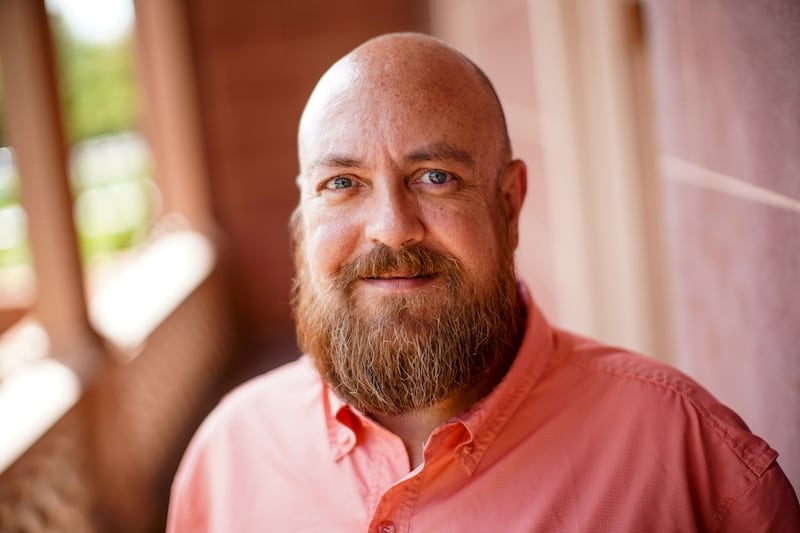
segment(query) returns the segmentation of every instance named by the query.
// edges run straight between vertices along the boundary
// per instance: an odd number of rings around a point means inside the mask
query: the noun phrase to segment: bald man
[[[640,357],[550,327],[515,274],[513,255],[518,239],[519,214],[526,190],[526,165],[512,158],[503,112],[489,80],[470,60],[440,41],[418,34],[393,34],[370,40],[334,64],[315,87],[299,123],[300,200],[291,222],[296,274],[292,300],[302,358],[237,388],[212,413],[192,440],[174,482],[169,519],[169,531],[377,531],[799,531],[797,498],[776,461],[777,453],[748,431],[738,417],[683,374]]]

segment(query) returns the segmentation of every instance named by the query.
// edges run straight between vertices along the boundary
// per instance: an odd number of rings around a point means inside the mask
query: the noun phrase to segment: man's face
[[[341,267],[379,244],[395,249],[418,245],[440,254],[447,254],[459,259],[470,286],[485,287],[497,274],[497,261],[503,242],[504,211],[497,181],[502,170],[497,140],[487,135],[471,109],[452,101],[448,90],[430,90],[426,93],[402,95],[376,90],[359,91],[352,89],[332,99],[327,109],[319,113],[312,127],[306,127],[301,154],[301,206],[304,224],[304,251],[312,283],[319,283],[331,279]],[[379,307],[385,298],[435,288],[440,279],[408,279],[399,272],[398,276],[380,280],[359,280],[355,288],[361,307]]]
[[[402,91],[389,86],[353,84],[331,95],[324,104],[303,119],[300,144],[301,198],[294,230],[298,282],[295,309],[301,341],[345,400],[367,411],[402,412],[428,405],[466,386],[497,364],[499,346],[512,345],[515,312],[513,257],[517,220],[510,217],[504,188],[506,165],[502,159],[499,140],[483,128],[474,108],[443,84]],[[357,390],[363,381],[372,381],[381,390],[365,401]],[[478,343],[491,353],[479,354]],[[448,369],[463,365],[451,377]],[[502,337],[487,343],[485,336]]]

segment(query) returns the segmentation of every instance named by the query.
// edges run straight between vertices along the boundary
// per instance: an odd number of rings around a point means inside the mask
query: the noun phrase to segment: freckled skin
[[[298,142],[301,172],[299,178],[304,229],[303,251],[311,280],[315,283],[330,279],[342,265],[380,243],[395,248],[419,244],[439,253],[451,254],[463,263],[468,279],[479,287],[488,285],[496,272],[501,217],[508,213],[511,244],[516,245],[517,217],[525,189],[525,168],[523,162],[510,160],[503,144],[504,124],[497,117],[496,101],[466,59],[432,38],[415,35],[397,35],[366,43],[334,65],[318,84],[301,119]],[[429,170],[441,170],[448,174],[447,183],[437,184],[429,181]],[[329,184],[337,176],[346,176],[354,186],[333,190]],[[447,146],[467,158],[444,157],[430,146]],[[430,157],[409,159],[409,155],[428,150]],[[368,286],[362,290],[379,290]]]

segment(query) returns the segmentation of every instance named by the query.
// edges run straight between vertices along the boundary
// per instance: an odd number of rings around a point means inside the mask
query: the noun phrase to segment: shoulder
[[[784,490],[770,480],[776,470],[782,475],[776,463],[777,453],[762,439],[752,433],[740,417],[689,376],[670,366],[637,354],[567,333],[558,331],[556,335],[556,351],[547,373],[553,390],[558,390],[562,404],[570,405],[582,431],[586,428],[602,443],[595,451],[599,456],[617,456],[620,465],[635,466],[636,470],[656,478],[661,477],[662,497],[667,498],[668,486],[674,494],[693,494],[693,501],[687,504],[702,516],[703,523],[713,529],[734,512],[737,503],[749,493],[763,501]],[[588,422],[578,418],[580,412],[592,420]],[[665,467],[668,473],[658,473]]]
[[[295,420],[320,404],[322,385],[310,359],[304,356],[296,360],[251,379],[235,388],[225,396],[206,418],[194,437],[193,442],[207,440],[218,433],[234,432],[239,435],[257,430],[261,427],[278,425],[284,420]]]
[[[231,466],[254,456],[264,456],[264,443],[270,443],[270,453],[274,450],[293,450],[293,442],[321,432],[322,408],[322,384],[310,360],[305,356],[297,360],[249,380],[228,393],[204,420],[193,436],[183,456],[177,477],[194,476],[196,470],[239,471]],[[313,424],[316,419],[320,419],[320,424]],[[298,424],[297,420],[303,420],[304,424]],[[318,417],[312,415],[320,413]]]
[[[285,465],[301,465],[307,456],[320,456],[319,449],[324,449],[325,439],[321,381],[308,357],[302,358],[246,382],[229,393],[207,417],[195,434],[185,452],[172,484],[169,514],[169,531],[241,530],[242,521],[266,513],[266,505],[252,506],[253,498],[275,499],[283,486],[291,486],[297,471]],[[308,449],[315,446],[312,454]]]
[[[302,401],[303,391],[319,391],[321,384],[320,378],[308,356],[301,356],[300,358],[251,379],[238,386],[226,395],[215,410],[225,412],[237,409],[239,405],[270,400],[278,400],[289,405],[297,401]]]
[[[684,373],[666,364],[632,352],[566,333],[560,333],[563,343],[558,357],[563,365],[590,381],[594,381],[610,398],[625,402],[627,412],[660,417],[653,422],[663,427],[672,425],[684,427],[688,431],[695,431],[709,434],[749,468],[760,475],[775,458],[776,454],[763,440],[752,434],[746,424],[737,414],[714,397],[708,390]]]
[[[555,364],[578,374],[584,378],[598,382],[599,386],[610,388],[609,392],[634,394],[638,398],[655,402],[654,407],[663,403],[669,405],[679,403],[696,410],[709,423],[715,426],[724,425],[733,425],[747,429],[743,421],[732,411],[723,405],[695,380],[679,370],[664,363],[624,349],[607,345],[569,333],[558,332],[559,340]]]
[[[274,489],[275,480],[269,475],[284,464],[298,464],[308,447],[323,440],[325,435],[322,411],[322,384],[308,357],[301,358],[246,382],[229,393],[205,419],[187,447],[173,481],[170,502],[170,530],[183,531],[206,530],[214,520],[234,521],[238,518],[232,510],[242,508],[242,495],[265,494]],[[223,487],[237,487],[240,491],[226,492]]]

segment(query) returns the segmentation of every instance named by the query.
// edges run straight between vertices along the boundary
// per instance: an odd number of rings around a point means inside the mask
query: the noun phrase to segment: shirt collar
[[[357,443],[357,435],[359,426],[363,423],[361,419],[362,415],[339,398],[327,384],[323,382],[323,397],[327,434],[333,460],[338,461],[352,450]]]
[[[517,354],[510,368],[499,384],[485,397],[470,408],[453,419],[463,424],[467,431],[466,436],[454,450],[455,456],[467,474],[472,474],[495,438],[539,379],[548,363],[554,350],[553,331],[540,311],[535,305],[526,286],[520,282],[519,291],[527,316],[524,336]]]
[[[510,368],[499,384],[485,397],[470,408],[439,427],[434,434],[454,426],[463,426],[466,430],[453,452],[457,461],[469,476],[473,473],[490,445],[540,377],[553,352],[553,332],[543,315],[535,305],[526,286],[520,281],[519,291],[526,314],[526,328],[520,348]],[[337,461],[349,453],[357,445],[357,437],[363,425],[371,423],[364,415],[341,400],[327,385],[323,383],[323,397],[328,438],[333,459]]]

